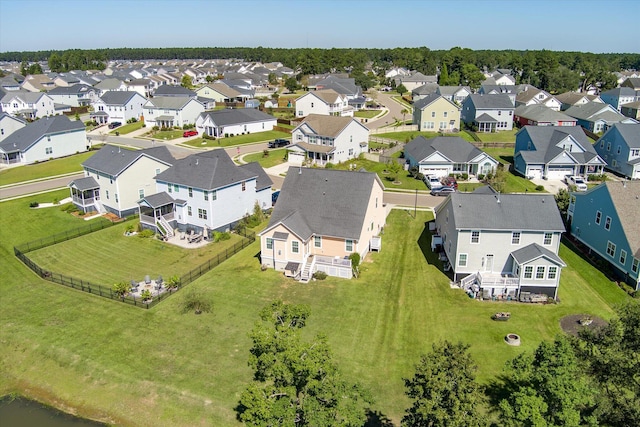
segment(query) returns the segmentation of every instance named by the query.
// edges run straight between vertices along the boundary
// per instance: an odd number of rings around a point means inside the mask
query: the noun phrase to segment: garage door
[[[529,168],[528,173],[528,177],[532,179],[541,179],[542,177],[542,168]]]
[[[572,169],[574,168],[554,168],[550,167],[548,170],[547,178],[550,179],[557,180],[561,180],[565,178],[565,175],[573,175],[574,170]]]
[[[438,177],[443,177],[448,176],[449,173],[447,168],[424,168],[420,170],[423,175],[434,175]]]

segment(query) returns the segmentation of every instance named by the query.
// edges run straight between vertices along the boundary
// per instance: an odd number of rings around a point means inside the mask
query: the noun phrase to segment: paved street
[[[376,129],[380,127],[385,126],[394,122],[394,117],[402,121],[402,114],[401,112],[405,107],[391,98],[399,94],[395,92],[378,92],[376,101],[380,104],[384,105],[389,111],[388,113],[379,119],[373,121],[369,121],[366,125],[369,129]],[[410,114],[406,114],[405,119],[410,118]]]
[[[50,179],[48,180],[6,187],[0,189],[0,198],[2,200],[29,194],[48,191],[58,188],[66,187],[68,183],[74,179],[83,177],[84,173],[79,173],[79,174]]]

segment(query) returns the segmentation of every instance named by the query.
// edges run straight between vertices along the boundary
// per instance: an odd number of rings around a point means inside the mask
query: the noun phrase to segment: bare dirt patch
[[[573,336],[578,336],[579,332],[586,329],[594,331],[603,327],[609,323],[597,316],[585,314],[567,315],[561,319],[560,322],[561,327],[564,332]],[[590,322],[585,320],[590,319]]]

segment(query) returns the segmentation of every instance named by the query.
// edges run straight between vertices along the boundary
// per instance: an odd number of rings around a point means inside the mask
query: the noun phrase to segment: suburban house
[[[435,137],[427,140],[421,135],[406,144],[404,148],[405,158],[411,167],[417,167],[420,173],[424,175],[434,175],[440,178],[454,174],[466,174],[471,175],[486,174],[495,171],[498,161],[470,143],[459,137]]]
[[[192,155],[174,162],[172,166],[155,176],[156,186],[154,193],[143,197],[138,201],[141,225],[170,237],[174,235],[176,229],[182,232],[196,232],[209,238],[214,230],[227,231],[245,216],[251,214],[257,203],[263,210],[272,206],[271,191],[272,182],[259,164],[236,165],[223,148]]]
[[[413,124],[417,124],[420,131],[444,131],[442,132],[456,131],[460,129],[460,107],[453,102],[436,93],[424,97],[413,104]]]
[[[516,108],[520,106],[542,105],[554,111],[560,111],[562,103],[549,93],[545,91],[533,88],[528,89],[520,92],[516,95],[515,104]]]
[[[478,94],[485,95],[496,95],[500,94],[507,95],[511,101],[514,106],[515,106],[516,97],[518,92],[518,88],[514,85],[503,85],[487,84],[483,84],[478,90]]]
[[[98,91],[94,88],[90,86],[82,84],[77,84],[70,86],[63,86],[55,88],[46,93],[53,99],[54,103],[63,104],[73,107],[88,106],[94,103],[98,98]]]
[[[128,92],[129,91],[136,91],[142,96],[146,98],[150,97],[150,79],[141,78],[139,79],[134,79],[126,82]]]
[[[354,109],[349,106],[347,97],[338,93],[332,89],[325,89],[323,90],[318,90],[306,93],[295,100],[295,109],[297,117],[304,117],[311,114],[342,116],[353,116]]]
[[[469,86],[438,86],[436,93],[442,95],[446,99],[455,103],[461,106],[464,101],[472,92]]]
[[[453,270],[454,281],[460,283],[463,289],[471,294],[485,298],[517,299],[526,300],[527,294],[543,294],[556,300],[561,270],[566,265],[558,255],[561,237],[565,229],[553,195],[523,194],[499,194],[489,187],[482,187],[471,193],[453,193],[436,209],[435,222],[438,240],[449,264]]]
[[[217,138],[222,137],[267,131],[271,131],[277,123],[277,118],[256,109],[222,109],[224,110],[208,111],[204,112],[199,115],[196,120],[196,129],[200,134],[204,133]]]
[[[624,116],[632,118],[636,120],[640,121],[640,101],[636,101],[630,103],[624,104],[621,106],[620,111]]]
[[[362,153],[368,152],[369,129],[352,117],[324,116],[310,113],[292,132],[292,141],[294,145],[289,147],[289,161],[295,164],[301,164],[306,160],[318,165],[326,165],[326,163],[340,163],[357,157]]]
[[[577,119],[577,124],[594,133],[604,132],[615,123],[637,123],[636,120],[623,116],[617,109],[606,103],[591,102],[571,107],[564,111],[564,113]]]
[[[147,100],[137,92],[133,91],[107,91],[93,104],[94,110],[90,115],[91,118],[101,124],[116,122],[125,123],[131,119],[142,120],[144,111],[143,107]]]
[[[636,91],[640,91],[640,77],[635,76],[637,77],[630,77],[626,78],[621,82],[620,86],[623,87],[628,87],[633,89]]]
[[[617,123],[607,130],[594,146],[598,153],[607,163],[606,168],[623,175],[631,179],[640,179],[640,124],[623,124]],[[638,208],[640,213],[640,205]]]
[[[589,94],[570,91],[554,96],[561,104],[561,111],[567,110],[569,108],[573,106],[583,105],[592,102],[603,103],[599,96]]]
[[[617,276],[636,290],[640,290],[640,214],[640,181],[625,181],[623,182],[606,182],[583,193],[571,193],[570,202],[568,209],[568,219],[571,235],[581,242],[612,266]]]
[[[439,87],[437,83],[428,83],[418,87],[412,90],[411,93],[412,100],[414,103],[430,95],[438,92]]]
[[[572,127],[566,126],[524,126],[516,135],[516,141],[514,151],[514,169],[523,176],[530,179],[537,178],[560,180],[564,179],[566,175],[579,175],[602,174],[606,163],[598,154],[581,127],[577,126]]]
[[[510,99],[506,94],[493,94],[489,95],[471,94],[465,100],[462,105],[461,116],[461,121],[469,125],[477,127],[479,132],[494,132],[504,130],[511,130],[513,126],[514,105]]]
[[[27,123],[23,120],[19,118],[3,112],[0,112],[0,142],[4,141],[7,137],[19,129],[25,127]]]
[[[617,111],[621,111],[621,106],[632,102],[639,101],[640,97],[636,97],[636,92],[633,88],[627,87],[619,87],[600,93],[600,97],[604,103],[608,104],[614,107]]]
[[[331,75],[317,82],[315,90],[331,89],[344,96],[346,96],[349,102],[357,100],[362,97],[362,91],[360,86],[356,85],[354,78],[343,78]]]
[[[100,97],[109,92],[120,91],[129,91],[130,89],[124,81],[117,78],[106,78],[93,86],[100,91]]]
[[[30,120],[34,120],[42,117],[55,115],[56,111],[54,100],[44,92],[29,92],[20,90],[18,91],[9,91],[0,99],[1,107],[1,111]]]
[[[509,69],[498,69],[484,76],[488,77],[482,84],[499,85],[515,85],[516,81],[515,77],[511,75],[512,71]]]
[[[238,102],[243,100],[242,94],[236,90],[223,83],[217,82],[207,84],[200,88],[196,92],[197,96],[200,97],[214,100],[216,103],[233,102]]]
[[[155,97],[148,100],[143,107],[145,123],[149,126],[157,126],[161,128],[168,128],[176,126],[182,127],[185,125],[195,124],[197,117],[205,111],[205,106],[194,97],[178,96],[164,96],[160,97]]]
[[[195,92],[182,86],[176,85],[162,85],[157,88],[153,93],[153,97],[188,97],[195,98],[196,96]]]
[[[428,76],[416,71],[407,76],[399,75],[394,77],[394,81],[397,87],[402,85],[410,92],[414,89],[429,83],[437,83],[438,80],[436,75]]]
[[[18,163],[27,164],[67,156],[88,150],[85,126],[81,121],[71,121],[65,116],[53,116],[39,119],[21,128],[14,131],[0,142],[0,150],[1,162],[7,164]]]
[[[111,145],[106,145],[82,163],[85,177],[73,180],[68,184],[75,205],[84,212],[94,211],[103,213],[110,212],[122,218],[138,213],[138,200],[146,195],[156,193],[156,185],[154,177],[171,166],[175,160],[165,146],[159,146],[141,150],[129,150]]]
[[[531,105],[521,105],[515,108],[514,115],[514,121],[520,126],[524,126],[528,125],[535,126],[577,126],[577,119],[569,116],[557,110],[553,110],[542,104],[533,104]]]
[[[44,74],[36,74],[32,75],[27,75],[21,86],[22,89],[32,92],[45,92],[50,90],[56,87],[56,86],[52,79],[48,75]]]
[[[268,225],[259,235],[261,243],[261,263],[302,281],[308,281],[315,271],[322,271],[331,276],[351,278],[353,273],[349,254],[358,253],[362,260],[370,250],[380,250],[381,244],[380,232],[385,224],[386,208],[383,204],[383,186],[377,174],[366,172],[290,167]]]

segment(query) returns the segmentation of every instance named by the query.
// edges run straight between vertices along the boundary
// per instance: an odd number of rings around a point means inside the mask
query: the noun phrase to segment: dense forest
[[[457,47],[447,50],[431,50],[425,47],[382,49],[367,49],[361,48],[337,49],[297,48],[293,49],[257,47],[253,48],[239,47],[233,48],[211,47],[195,48],[132,48],[23,52],[0,52],[0,61],[12,61],[25,62],[48,61],[52,71],[65,71],[73,69],[104,69],[108,60],[145,60],[152,59],[162,61],[177,59],[215,59],[234,58],[265,63],[278,61],[289,67],[300,71],[300,75],[348,71],[364,87],[370,86],[373,75],[365,73],[368,64],[372,64],[375,71],[383,71],[395,66],[416,70],[428,75],[433,75],[443,68],[447,69],[446,84],[465,84],[476,86],[477,71],[499,68],[513,69],[519,83],[528,83],[553,92],[586,87],[597,82],[604,89],[616,84],[610,72],[631,69],[640,69],[640,53],[605,53],[563,52],[544,50],[531,51],[501,50],[474,50]]]

